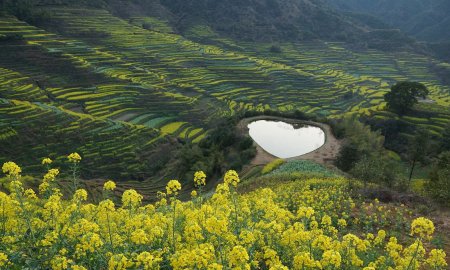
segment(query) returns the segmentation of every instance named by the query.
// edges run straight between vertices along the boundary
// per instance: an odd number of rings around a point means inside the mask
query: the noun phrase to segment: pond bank
[[[287,160],[293,160],[297,159],[312,160],[318,163],[323,164],[330,163],[338,154],[340,147],[340,142],[332,134],[330,126],[326,124],[314,122],[292,119],[270,116],[255,116],[257,117],[244,118],[238,123],[237,128],[239,133],[246,136],[250,136],[249,131],[248,124],[256,120],[277,120],[292,124],[305,124],[319,127],[326,133],[326,143],[319,148],[307,154],[286,159]],[[255,142],[253,143],[257,150],[257,154],[250,164],[255,165],[265,165],[279,158],[267,152]]]

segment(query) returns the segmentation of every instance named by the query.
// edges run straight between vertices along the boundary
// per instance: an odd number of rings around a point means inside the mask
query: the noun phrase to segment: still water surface
[[[322,129],[314,126],[299,124],[290,124],[279,121],[273,121],[259,120],[249,124],[249,134],[256,143],[261,146],[264,150],[273,155],[280,158],[288,158],[303,155],[321,147],[325,142],[325,135]]]

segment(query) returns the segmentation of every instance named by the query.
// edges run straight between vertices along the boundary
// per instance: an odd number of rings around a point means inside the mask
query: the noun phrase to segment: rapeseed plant
[[[407,207],[384,206],[377,201],[365,203],[359,198],[353,198],[346,188],[346,180],[341,178],[315,179],[286,182],[272,188],[262,188],[246,194],[238,194],[236,188],[241,183],[236,171],[228,171],[224,177],[224,183],[218,185],[211,198],[199,201],[199,194],[192,193],[192,201],[181,202],[176,197],[183,186],[176,180],[171,180],[166,187],[166,193],[158,193],[158,203],[142,206],[142,195],[134,190],[126,190],[122,196],[122,206],[116,207],[110,196],[117,185],[110,180],[103,185],[104,199],[97,204],[89,203],[87,190],[77,189],[70,200],[63,200],[57,186],[58,170],[49,168],[41,186],[45,183],[54,185],[53,189],[40,188],[39,198],[32,190],[25,190],[20,178],[21,168],[12,162],[3,164],[3,170],[11,179],[10,195],[0,192],[0,269],[7,269],[137,269],[355,269],[371,270],[376,269],[447,269],[446,254],[442,249],[429,249],[429,241],[435,229],[432,221],[425,218],[417,218],[411,224]],[[413,238],[412,244],[406,245],[401,235],[393,236],[397,228],[408,230]],[[199,189],[206,184],[206,175],[202,172],[197,172],[193,181]],[[77,165],[81,160],[74,155],[68,160]]]

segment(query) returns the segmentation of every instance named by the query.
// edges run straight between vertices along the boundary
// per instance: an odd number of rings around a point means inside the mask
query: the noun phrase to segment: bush
[[[439,146],[442,151],[450,151],[450,122],[446,127],[439,142]]]
[[[425,184],[425,188],[428,193],[434,197],[437,201],[448,204],[450,203],[450,151],[447,151],[440,154],[433,167],[430,171],[428,177],[429,181]]]
[[[273,53],[282,53],[282,48],[280,46],[276,45],[272,45],[270,48],[270,52]]]
[[[261,172],[262,174],[266,174],[273,171],[273,170],[286,162],[286,160],[282,159],[278,159],[268,164],[263,168]]]
[[[351,170],[354,166],[360,159],[360,155],[361,155],[357,144],[355,143],[345,143],[340,149],[340,150],[335,160],[335,163],[338,168],[345,172],[347,172]]]
[[[202,170],[209,175],[214,175],[222,173],[227,169],[241,170],[243,165],[248,163],[253,159],[256,154],[256,149],[253,145],[253,140],[246,136],[240,135],[236,130],[236,126],[239,119],[236,117],[222,119],[211,127],[211,131],[199,144],[194,146],[186,145],[179,152],[178,172],[182,180],[193,178],[194,172]]]
[[[32,1],[24,0],[16,0],[12,1],[4,1],[3,6],[4,9],[7,13],[16,17],[20,20],[25,21],[32,25],[40,25],[48,22],[52,19],[52,15],[49,10],[41,9],[36,8]]]
[[[142,26],[142,28],[150,31],[152,30],[151,25],[148,23],[143,23]]]
[[[16,33],[14,34],[4,36],[0,36],[0,42],[4,42],[17,41],[22,41],[24,39],[22,35]]]
[[[393,161],[389,156],[374,156],[370,157],[365,157],[356,163],[354,167],[350,170],[350,174],[354,177],[366,184],[369,183],[373,183],[386,186],[390,188],[394,188],[397,187],[399,183],[404,184],[403,178],[400,172],[400,167],[397,162]]]

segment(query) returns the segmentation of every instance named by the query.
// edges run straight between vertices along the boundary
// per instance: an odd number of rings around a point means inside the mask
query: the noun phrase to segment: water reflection
[[[261,146],[265,150],[271,154],[280,158],[288,158],[302,155],[310,152],[322,146],[325,142],[325,135],[322,129],[317,127],[299,124],[294,124],[294,125],[279,121],[273,121],[259,120],[249,124],[249,133],[253,140]]]

